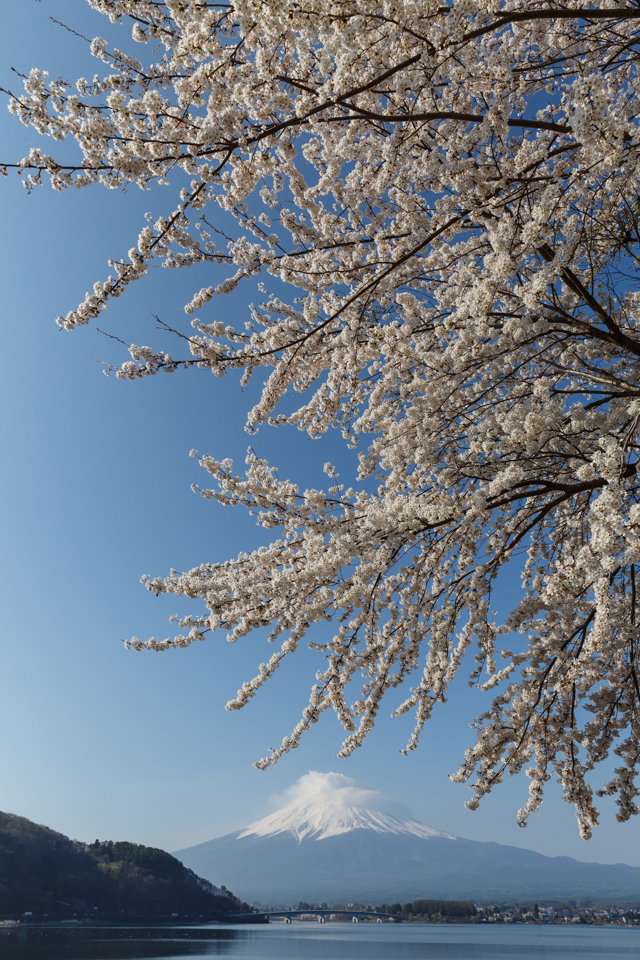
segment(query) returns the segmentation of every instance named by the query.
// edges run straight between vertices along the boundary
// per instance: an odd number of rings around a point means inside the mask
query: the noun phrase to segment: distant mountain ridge
[[[177,852],[176,856],[203,877],[224,876],[245,900],[266,903],[340,900],[374,902],[409,901],[427,897],[476,900],[576,898],[640,899],[640,869],[623,864],[611,865],[580,862],[567,857],[549,857],[522,848],[458,838],[418,822],[396,801],[340,774],[311,773],[301,779],[298,795],[281,809],[239,831]]]

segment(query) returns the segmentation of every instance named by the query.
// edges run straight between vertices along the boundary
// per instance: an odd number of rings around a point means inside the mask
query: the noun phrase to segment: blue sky
[[[255,392],[240,390],[237,380],[194,371],[132,383],[105,378],[94,358],[122,362],[120,347],[88,327],[70,334],[58,331],[54,318],[75,307],[95,280],[106,278],[108,257],[120,257],[134,244],[147,209],[158,215],[174,207],[177,190],[55,192],[45,185],[28,197],[15,173],[0,183],[2,289],[1,430],[4,468],[0,474],[0,591],[0,808],[32,818],[79,839],[127,839],[175,850],[226,833],[268,813],[291,784],[310,769],[342,772],[400,799],[417,818],[448,832],[592,860],[640,864],[637,821],[618,825],[612,803],[602,803],[602,825],[589,845],[579,839],[572,808],[561,803],[556,788],[525,832],[516,827],[515,812],[526,800],[527,781],[510,780],[475,813],[464,810],[467,787],[448,782],[470,740],[469,725],[481,703],[462,678],[425,733],[422,748],[407,758],[401,754],[412,720],[380,720],[369,742],[348,761],[336,761],[342,730],[330,716],[310,732],[303,747],[263,774],[251,766],[296,723],[314,673],[314,655],[304,648],[242,712],[226,713],[223,706],[271,650],[258,635],[232,646],[218,635],[183,651],[139,655],[123,649],[121,638],[169,635],[168,615],[188,608],[173,598],[155,598],[138,583],[142,573],[157,575],[230,556],[261,541],[250,517],[195,497],[189,485],[206,481],[189,449],[243,461],[248,444],[303,485],[323,483],[317,466],[337,457],[332,438],[314,443],[296,432],[264,431],[249,439],[242,426]],[[102,66],[88,56],[84,43],[49,20],[52,16],[90,37],[100,34],[125,48],[129,30],[116,27],[77,0],[4,0],[0,86],[20,90],[21,82],[9,67],[26,73],[34,65],[65,77],[90,76]],[[99,326],[129,342],[157,344],[154,312],[170,325],[187,324],[181,308],[197,289],[214,281],[206,268],[180,271],[155,270],[106,312]],[[1,161],[15,161],[39,141],[3,108],[0,112]],[[245,316],[247,293],[241,290],[231,298],[218,298],[200,313],[203,319]]]

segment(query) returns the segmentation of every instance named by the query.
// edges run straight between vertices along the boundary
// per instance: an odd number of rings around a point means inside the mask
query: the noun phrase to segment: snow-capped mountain
[[[310,772],[297,783],[292,800],[282,808],[239,831],[174,853],[191,869],[215,883],[222,883],[246,900],[267,903],[296,903],[300,901],[331,901],[403,902],[420,898],[505,899],[587,897],[602,898],[640,898],[640,869],[621,864],[611,865],[579,862],[567,857],[549,857],[517,847],[466,840],[447,834],[415,821],[403,806],[389,797],[341,774]]]
[[[340,774],[322,774],[311,772],[302,779],[300,786],[301,796],[283,808],[240,831],[237,838],[274,836],[278,834],[290,834],[300,842],[306,839],[319,840],[348,833],[355,830],[368,830],[377,833],[406,834],[424,838],[439,836],[453,838],[413,819],[401,805],[382,794]]]

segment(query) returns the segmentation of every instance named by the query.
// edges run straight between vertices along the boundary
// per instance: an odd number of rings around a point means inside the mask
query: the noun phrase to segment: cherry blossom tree
[[[409,751],[464,661],[472,660],[469,683],[492,692],[455,780],[473,783],[472,809],[506,775],[526,770],[532,782],[520,823],[539,807],[546,781],[557,776],[587,838],[597,819],[591,773],[612,752],[619,765],[597,793],[616,796],[621,821],[638,812],[636,778],[640,756],[639,633],[635,566],[640,562],[640,490],[637,473],[640,414],[640,128],[640,6],[535,0],[487,0],[261,0],[87,0],[95,10],[133,29],[130,54],[89,40],[103,74],[68,85],[34,68],[8,106],[23,123],[56,140],[76,139],[78,163],[65,165],[36,148],[17,164],[29,190],[48,175],[54,188],[175,184],[175,209],[143,226],[134,247],[59,324],[67,330],[89,323],[157,261],[170,268],[210,263],[222,281],[197,291],[184,310],[193,318],[176,340],[180,354],[133,344],[116,377],[134,379],[184,367],[262,379],[261,400],[248,412],[247,427],[294,425],[314,438],[335,429],[358,462],[357,474],[344,483],[330,463],[326,490],[301,489],[250,451],[244,475],[209,454],[198,458],[212,480],[201,496],[252,510],[276,539],[251,553],[145,582],[150,590],[204,601],[174,639],[128,642],[136,650],[185,647],[211,630],[225,630],[232,642],[266,626],[276,651],[227,706],[242,708],[304,639],[325,658],[302,718],[281,746],[256,765],[264,768],[298,745],[303,733],[332,707],[347,731],[340,755],[348,756],[372,729],[385,693],[403,684],[409,691],[394,713],[416,712]],[[215,318],[216,299],[253,279],[263,294],[237,329]],[[502,620],[492,610],[492,584],[507,564],[522,573],[522,589]],[[302,396],[291,414],[279,402],[293,391]],[[238,228],[229,238],[219,226],[231,213]]]

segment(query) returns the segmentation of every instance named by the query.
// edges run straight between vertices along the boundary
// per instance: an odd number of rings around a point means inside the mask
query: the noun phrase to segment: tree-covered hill
[[[219,888],[197,875],[166,851],[128,842],[97,842],[86,845],[21,817],[0,812],[0,917],[13,918],[30,911],[34,918],[48,917],[49,919],[92,916],[102,919],[170,919],[176,915],[181,919],[208,919],[230,913],[248,912],[249,908],[223,887]]]

